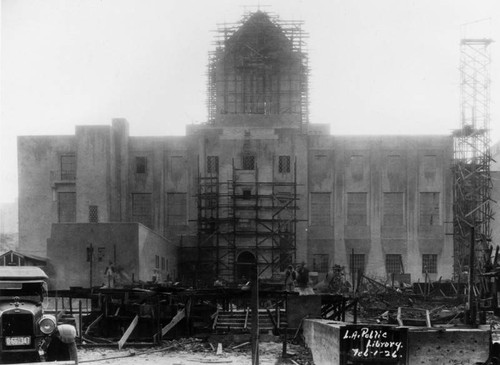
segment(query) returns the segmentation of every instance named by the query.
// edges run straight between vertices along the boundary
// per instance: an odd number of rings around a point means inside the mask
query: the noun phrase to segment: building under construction
[[[99,282],[109,262],[119,268],[123,278],[145,281],[180,280],[194,286],[212,285],[216,279],[232,282],[243,281],[250,277],[250,269],[256,262],[260,277],[282,282],[287,266],[304,262],[321,280],[334,265],[344,266],[349,279],[362,272],[373,277],[412,281],[452,277],[454,246],[449,223],[453,221],[453,136],[337,136],[330,134],[329,125],[315,124],[308,117],[308,60],[301,22],[281,20],[267,13],[259,11],[245,15],[239,23],[221,25],[215,38],[215,47],[208,57],[208,117],[206,122],[187,126],[186,136],[129,137],[127,121],[114,119],[112,126],[77,126],[75,136],[28,136],[19,138],[20,249],[24,252],[51,258],[55,264],[53,276],[63,278],[58,283],[59,289],[80,285]],[[136,222],[140,226],[127,226],[131,234],[117,236],[123,222]],[[331,120],[332,126],[343,121]]]

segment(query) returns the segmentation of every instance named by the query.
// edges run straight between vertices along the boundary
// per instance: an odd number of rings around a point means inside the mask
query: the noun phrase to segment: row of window
[[[60,156],[61,172],[61,180],[76,180],[76,156],[72,154]],[[424,175],[427,177],[435,174],[436,166],[436,155],[425,156],[423,161]],[[356,176],[363,173],[363,162],[364,156],[360,155],[352,155],[350,163],[352,172]],[[147,174],[148,166],[147,156],[135,156],[135,174]],[[291,160],[290,156],[284,155],[278,157],[278,169],[279,173],[290,173],[291,169]],[[219,171],[219,156],[207,156],[206,163],[207,173],[217,174]],[[245,170],[255,170],[255,155],[242,155],[241,164],[241,168]],[[389,163],[389,166],[396,170],[400,170],[400,165],[393,163]],[[396,159],[399,161],[400,155],[389,155],[389,161]],[[325,157],[323,154],[321,157]]]
[[[383,193],[382,212],[382,226],[404,226],[406,221],[405,210],[405,195],[401,192],[391,192],[387,193]],[[346,225],[351,226],[368,226],[368,193],[346,193]],[[432,226],[441,224],[440,213],[440,192],[421,192],[419,202],[419,226]],[[331,225],[331,193],[327,192],[320,193],[311,193],[310,210],[310,225]]]
[[[187,217],[187,193],[167,193],[166,216],[166,225],[185,225]],[[134,193],[132,196],[132,220],[143,224],[152,229],[152,194],[148,193]],[[63,223],[67,223],[76,222],[76,192],[58,192],[58,222]],[[99,213],[98,206],[91,204],[88,208],[88,223],[99,223]]]
[[[219,156],[207,156],[206,163],[206,167],[207,173],[212,174],[218,174],[219,170]],[[278,156],[278,169],[279,173],[289,173],[291,170],[291,160],[290,156]],[[256,164],[254,155],[243,155],[241,161],[241,168],[245,170],[255,170]],[[143,174],[147,172],[147,158],[143,156],[137,156],[135,162],[135,170],[136,174]]]
[[[76,180],[76,155],[61,155],[61,180]],[[146,174],[148,170],[148,164],[147,157],[143,156],[135,156],[135,174]],[[279,173],[290,173],[291,169],[291,161],[290,156],[278,156],[278,169]],[[207,156],[207,160],[206,164],[207,168],[207,173],[216,174],[219,172],[219,156]],[[243,155],[241,163],[242,169],[247,170],[255,170],[255,156],[251,155]]]
[[[404,193],[384,193],[382,219],[383,226],[405,226]],[[367,193],[347,193],[346,226],[368,226],[368,208]],[[421,226],[440,225],[439,193],[431,192],[420,193],[419,222]],[[187,218],[187,193],[167,193],[166,215],[167,225],[184,225]],[[311,225],[331,225],[331,214],[330,193],[311,193]],[[152,202],[152,193],[133,193],[132,198],[132,215],[135,220],[151,228]],[[59,222],[76,222],[76,192],[59,192],[58,197]],[[92,223],[99,223],[99,217],[98,206],[91,204],[88,208],[88,221]]]
[[[159,255],[155,255],[155,267],[156,269],[160,269],[160,262],[161,264],[161,270],[164,271],[168,271],[168,259],[167,259],[164,257],[160,257]]]
[[[72,192],[58,192],[58,222],[63,223],[67,223],[76,222],[76,193]],[[99,223],[99,213],[98,206],[94,205],[88,205],[88,223]]]
[[[387,254],[385,257],[385,266],[387,274],[399,274],[404,273],[404,268],[401,254]],[[437,273],[437,254],[422,254],[422,273],[432,274]],[[313,261],[312,270],[319,272],[329,272],[329,254],[316,254],[312,256]],[[351,254],[350,257],[349,267],[351,272],[365,272],[365,254]]]

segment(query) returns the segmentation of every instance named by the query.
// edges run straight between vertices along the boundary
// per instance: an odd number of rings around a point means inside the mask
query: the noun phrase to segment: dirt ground
[[[204,351],[190,351],[177,347],[172,347],[170,343],[163,346],[148,349],[142,348],[125,348],[121,350],[109,348],[79,348],[78,353],[80,364],[138,365],[142,364],[175,365],[218,364],[251,364],[251,352],[250,345],[246,345],[236,349],[230,349],[223,350],[222,354],[217,355],[217,349],[213,350],[209,349]],[[259,357],[261,365],[290,364],[312,365],[312,361],[307,349],[302,346],[288,344],[287,353],[291,356],[286,359],[281,359],[282,351],[282,344],[275,342],[265,342],[259,344]]]

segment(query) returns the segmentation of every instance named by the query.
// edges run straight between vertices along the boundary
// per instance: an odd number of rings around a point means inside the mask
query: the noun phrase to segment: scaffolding
[[[233,160],[231,180],[219,181],[218,173],[200,174],[197,197],[198,203],[198,239],[197,264],[198,284],[213,283],[216,278],[231,282],[236,282],[246,276],[246,267],[253,263],[257,264],[259,275],[268,278],[279,277],[281,272],[285,271],[287,266],[296,263],[296,232],[298,201],[296,177],[296,161],[293,165],[293,177],[288,181],[262,181],[256,164],[252,170],[236,168]]]
[[[474,243],[475,269],[481,271],[489,260],[488,254],[491,241],[491,234],[490,222],[493,217],[493,213],[490,205],[492,184],[490,172],[490,164],[492,160],[490,149],[490,51],[488,47],[492,41],[491,39],[462,39],[460,45],[461,58],[460,63],[461,85],[461,128],[454,132],[454,161],[452,170],[454,175],[454,269],[455,277],[459,279],[470,270],[469,259],[471,255],[471,238]],[[475,232],[472,238],[471,231]]]
[[[245,14],[240,22],[231,24],[227,23],[221,24],[216,32],[214,51],[209,52],[207,79],[208,80],[207,91],[208,122],[213,125],[221,114],[294,114],[299,116],[302,123],[308,123],[308,79],[309,69],[305,43],[306,33],[302,30],[303,21],[284,21],[263,11]]]

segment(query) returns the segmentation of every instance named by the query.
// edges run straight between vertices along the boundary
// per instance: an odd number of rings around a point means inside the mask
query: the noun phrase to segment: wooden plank
[[[78,337],[81,337],[82,333],[81,332],[81,326],[80,328],[81,320],[81,316],[79,314],[75,314],[74,316],[75,320],[75,325]]]
[[[246,310],[245,316],[244,329],[247,329],[248,325],[249,311],[249,307],[247,307]]]
[[[119,350],[121,350],[123,346],[137,325],[139,318],[139,317],[137,314],[135,317],[120,340],[118,342],[118,346]]]
[[[162,333],[162,337],[176,325],[181,320],[185,317],[185,308],[184,308],[179,312],[172,318],[171,322],[164,327],[163,326]]]
[[[426,321],[427,327],[430,327],[428,328],[432,327],[430,318],[430,314],[429,310],[424,311],[426,312]]]
[[[86,336],[87,335],[91,328],[95,325],[102,319],[103,315],[102,313],[98,318],[93,321],[87,328],[85,332]]]
[[[399,326],[404,326],[401,316],[401,307],[398,307],[397,315],[397,319]]]
[[[217,307],[217,310],[212,317],[214,319],[212,327],[212,329],[215,329],[218,321],[219,314],[219,310]]]

